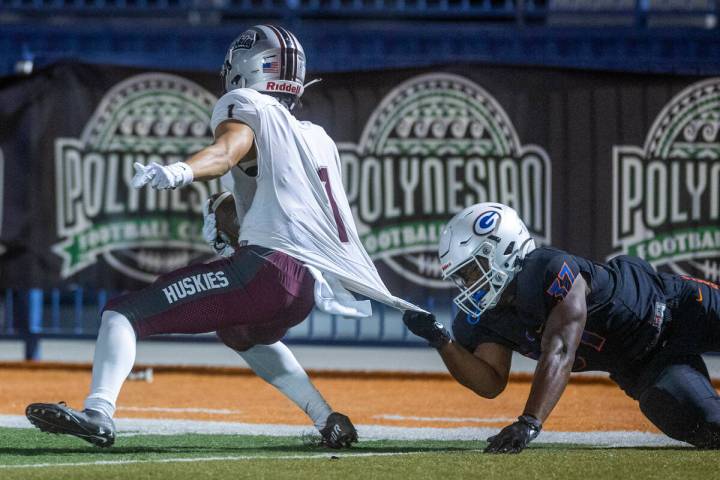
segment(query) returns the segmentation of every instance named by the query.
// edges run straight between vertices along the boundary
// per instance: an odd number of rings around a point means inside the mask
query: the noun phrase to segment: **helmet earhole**
[[[514,240],[513,242],[510,242],[506,248],[504,255],[508,255],[512,253],[514,249],[515,245],[515,244]]]

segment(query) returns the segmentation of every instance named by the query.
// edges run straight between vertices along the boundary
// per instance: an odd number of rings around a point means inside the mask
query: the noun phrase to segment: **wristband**
[[[539,434],[542,428],[542,422],[534,416],[530,414],[525,413],[519,417],[518,416],[518,420],[526,425]]]
[[[434,348],[438,350],[450,342],[451,338],[446,328],[443,326],[438,333],[436,337],[428,341],[429,345]]]
[[[174,182],[175,187],[183,187],[193,182],[194,176],[192,169],[187,163],[183,162],[178,162],[173,164],[172,164],[167,167],[173,175],[174,179],[173,184]]]

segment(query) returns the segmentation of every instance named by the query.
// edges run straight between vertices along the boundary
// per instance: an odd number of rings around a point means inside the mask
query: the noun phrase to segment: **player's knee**
[[[720,398],[714,395],[703,398],[695,398],[690,401],[685,397],[683,402],[665,388],[654,386],[646,390],[640,398],[640,409],[647,418],[664,433],[674,439],[688,443],[699,448],[720,449]]]
[[[697,424],[697,420],[693,420],[687,412],[683,409],[677,400],[665,390],[657,387],[649,387],[641,396],[639,400],[639,405],[642,412],[649,420],[665,434],[674,439],[690,443],[692,431]]]
[[[221,329],[216,332],[217,337],[227,346],[232,349],[239,352],[243,352],[253,347],[256,343],[253,339],[251,334],[248,328],[241,326],[228,327],[230,328]]]
[[[256,345],[270,345],[281,340],[286,335],[288,328],[284,326],[252,325],[237,325],[218,330],[216,333],[219,339],[227,346],[237,351],[242,352],[247,350]]]

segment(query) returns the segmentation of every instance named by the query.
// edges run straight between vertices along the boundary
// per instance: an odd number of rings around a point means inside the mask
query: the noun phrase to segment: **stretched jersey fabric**
[[[563,300],[578,275],[583,275],[590,289],[587,299],[587,320],[572,371],[596,370],[620,374],[647,357],[658,345],[667,323],[671,307],[676,307],[684,287],[675,276],[655,272],[649,264],[637,258],[622,255],[603,265],[553,248],[543,247],[535,250],[526,257],[522,269],[509,287],[510,300],[486,312],[478,320],[461,313],[454,319],[453,330],[458,342],[471,351],[484,342],[498,343],[531,358],[539,358],[541,351],[541,339],[545,323],[553,307]]]
[[[322,128],[309,122],[300,122],[273,97],[248,89],[237,89],[225,94],[216,104],[211,121],[213,131],[224,121],[239,121],[249,126],[254,131],[258,165],[255,190],[251,203],[244,188],[249,182],[235,167],[225,183],[232,188],[239,214],[243,214],[239,239],[241,243],[261,246],[286,253],[309,265],[320,287],[316,289],[319,306],[341,304],[347,306],[345,313],[364,317],[370,312],[349,298],[343,287],[396,308],[422,310],[418,307],[392,295],[381,280],[375,267],[361,244],[342,184],[339,154],[334,143]]]

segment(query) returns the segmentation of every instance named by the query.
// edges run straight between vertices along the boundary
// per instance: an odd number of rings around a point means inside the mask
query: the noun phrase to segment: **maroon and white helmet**
[[[305,57],[304,50],[295,36],[284,28],[270,25],[257,25],[248,29],[234,40],[227,51],[221,74],[225,92],[240,88],[249,88],[257,91],[290,99],[287,106],[291,108],[304,91],[305,65]]]
[[[460,309],[476,318],[497,304],[503,291],[521,268],[522,261],[528,253],[535,249],[535,243],[525,225],[514,209],[505,205],[487,202],[473,205],[465,209],[453,217],[442,231],[439,244],[439,255],[443,279],[452,279],[460,290],[460,294],[453,299]],[[467,268],[478,268],[471,277],[475,280],[468,284]]]

